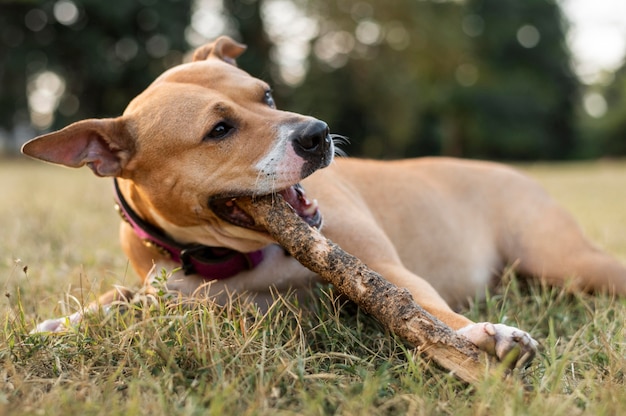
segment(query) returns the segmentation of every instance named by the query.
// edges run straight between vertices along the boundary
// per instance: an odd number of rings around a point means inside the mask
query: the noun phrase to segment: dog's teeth
[[[306,209],[302,211],[305,215],[310,216],[314,215],[317,212],[318,208],[318,203],[316,199],[315,199],[311,202],[307,201]]]

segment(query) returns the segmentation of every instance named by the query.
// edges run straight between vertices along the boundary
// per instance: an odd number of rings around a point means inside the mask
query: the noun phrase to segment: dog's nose
[[[294,139],[294,148],[302,157],[311,156],[320,156],[324,157],[331,145],[331,140],[329,133],[329,128],[327,124],[319,120],[316,120],[307,124]]]

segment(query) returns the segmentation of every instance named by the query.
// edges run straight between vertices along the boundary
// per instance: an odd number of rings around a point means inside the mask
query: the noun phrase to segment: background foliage
[[[272,82],[280,107],[317,116],[330,124],[333,131],[351,138],[348,154],[392,158],[421,155],[441,155],[501,159],[557,159],[623,155],[626,151],[626,70],[622,67],[608,85],[591,86],[608,101],[608,112],[597,120],[586,115],[579,103],[588,86],[581,84],[572,71],[571,56],[564,40],[568,29],[557,0],[467,0],[463,1],[369,0],[168,0],[79,0],[17,0],[0,2],[0,137],[14,149],[23,141],[39,133],[84,118],[120,115],[128,101],[166,68],[181,62],[185,54],[212,36],[227,32],[250,46],[239,64],[252,74]],[[298,76],[285,76],[290,59],[301,67]],[[38,114],[36,109],[46,104],[52,115]],[[57,75],[62,83],[43,76],[51,72]],[[302,37],[299,44],[289,42]]]

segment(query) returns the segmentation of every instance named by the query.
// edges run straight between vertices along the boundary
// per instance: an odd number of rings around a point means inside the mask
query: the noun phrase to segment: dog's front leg
[[[158,250],[146,246],[134,233],[131,228],[126,222],[122,222],[120,230],[122,246],[129,258],[135,270],[139,276],[143,276],[142,282],[145,290],[150,291],[157,275],[154,274],[164,269],[171,270],[178,266],[174,263],[160,256]],[[134,298],[136,291],[117,285],[115,288],[101,295],[98,299],[70,315],[46,320],[38,324],[30,333],[63,332],[71,328],[77,328],[86,316],[100,312],[109,313],[116,302],[128,302]]]
[[[494,324],[487,322],[475,323],[463,316],[454,312],[432,286],[423,279],[407,270],[402,265],[384,264],[372,264],[371,268],[378,272],[389,281],[399,287],[407,288],[411,293],[416,303],[450,327],[467,338],[482,350],[498,358],[498,360],[508,362],[511,367],[521,366],[530,361],[536,355],[538,343],[527,333],[519,329],[502,324]]]
[[[71,328],[77,327],[87,315],[97,313],[101,311],[105,313],[109,312],[114,304],[118,302],[127,302],[133,298],[135,292],[129,289],[118,286],[100,296],[97,301],[93,302],[70,315],[46,320],[38,324],[30,333],[64,332]]]
[[[517,328],[508,326],[503,324],[494,324],[487,322],[480,323],[473,323],[465,327],[458,330],[457,333],[466,337],[481,349],[491,355],[495,356],[501,361],[506,361],[510,363],[511,367],[516,367],[521,366],[530,361],[536,355],[538,344],[528,333]]]

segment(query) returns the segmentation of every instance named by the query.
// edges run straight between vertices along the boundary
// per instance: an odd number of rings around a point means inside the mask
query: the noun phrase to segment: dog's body
[[[476,324],[452,310],[484,292],[506,266],[515,263],[520,272],[577,290],[599,290],[626,295],[626,269],[612,257],[594,248],[583,236],[575,222],[537,184],[512,169],[493,163],[431,158],[391,162],[343,159],[332,161],[333,145],[326,125],[316,119],[276,110],[267,85],[237,68],[233,63],[244,47],[225,37],[196,51],[193,62],[170,69],[133,101],[118,119],[86,120],[28,142],[23,153],[51,162],[77,167],[86,164],[99,176],[116,176],[120,195],[129,211],[176,242],[226,248],[243,253],[255,252],[263,261],[218,280],[181,270],[173,272],[167,283],[168,289],[190,296],[206,295],[225,303],[233,293],[245,294],[262,306],[271,301],[271,292],[308,287],[319,278],[289,257],[236,206],[237,196],[281,193],[294,207],[300,216],[335,242],[396,285],[408,288],[417,303],[484,349],[502,359],[510,350],[520,348],[523,355],[533,354],[536,344],[527,333],[504,325]],[[172,271],[181,265],[152,244],[146,245],[132,221],[121,223],[121,243],[134,268],[147,284],[163,268]],[[38,325],[40,331],[59,330],[65,321],[57,318]],[[100,297],[100,305],[110,304],[120,293],[113,291]],[[310,199],[294,187],[300,181]],[[83,315],[76,313],[69,319],[76,322]]]

